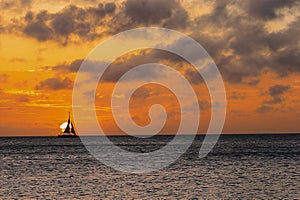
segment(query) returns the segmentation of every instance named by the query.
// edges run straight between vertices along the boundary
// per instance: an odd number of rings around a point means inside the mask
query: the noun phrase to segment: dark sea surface
[[[119,172],[106,166],[98,161],[85,149],[79,138],[29,137],[0,137],[0,168],[1,172],[0,185],[0,199],[159,199],[287,199],[300,199],[300,135],[222,135],[212,152],[206,158],[198,159],[198,152],[204,136],[197,136],[193,144],[186,153],[170,166],[162,170],[146,174],[134,174]],[[148,152],[159,148],[172,139],[172,136],[156,136],[146,140],[138,140],[131,137],[110,137],[114,143],[124,149],[137,152]]]

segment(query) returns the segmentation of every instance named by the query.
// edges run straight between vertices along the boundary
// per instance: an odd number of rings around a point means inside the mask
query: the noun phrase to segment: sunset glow
[[[67,127],[68,126],[68,122],[65,122],[60,125],[61,132],[65,132],[64,131]],[[69,128],[72,128],[72,126],[73,125],[69,124]]]
[[[223,77],[227,95],[227,116],[223,133],[266,133],[299,132],[300,111],[300,73],[299,12],[294,12],[300,8],[299,2],[287,1],[261,10],[253,5],[255,1],[245,1],[228,5],[222,1],[179,1],[175,0],[159,1],[146,0],[144,5],[137,0],[112,2],[106,1],[95,3],[88,1],[51,1],[24,2],[14,1],[10,4],[0,1],[1,16],[0,21],[0,118],[1,136],[30,135],[57,135],[60,129],[65,129],[67,113],[72,110],[72,91],[76,73],[82,62],[93,49],[102,41],[122,31],[137,27],[152,26],[170,28],[181,32],[193,38],[201,44],[215,61]],[[183,60],[163,52],[147,49],[129,52],[115,60],[103,78],[101,88],[97,88],[95,108],[100,124],[109,135],[122,134],[112,115],[110,102],[111,98],[124,98],[124,94],[118,94],[113,97],[111,93],[119,75],[134,66],[145,63],[156,62],[171,66],[187,77],[198,96],[201,115],[199,133],[205,133],[211,116],[210,99],[206,85],[191,69],[190,64]],[[136,124],[143,125],[149,124],[148,108],[155,103],[163,104],[168,114],[166,125],[160,133],[173,134],[177,129],[179,120],[178,103],[171,92],[165,88],[154,85],[148,85],[137,90],[131,101],[131,114]],[[112,49],[108,48],[103,58],[103,62],[111,61]],[[126,41],[119,43],[120,48],[126,47],[126,43],[143,43],[143,40]],[[165,44],[174,45],[168,43],[173,38],[165,38]]]

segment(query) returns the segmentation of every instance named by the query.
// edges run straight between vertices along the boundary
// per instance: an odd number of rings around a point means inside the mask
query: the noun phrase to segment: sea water
[[[106,166],[97,160],[85,149],[79,138],[29,137],[0,137],[0,167],[1,171],[0,186],[0,199],[116,199],[244,199],[295,199],[300,198],[300,135],[280,135],[270,134],[268,135],[222,135],[213,150],[203,159],[198,159],[198,152],[204,136],[197,136],[193,144],[184,155],[168,167],[158,171],[145,174],[135,174],[120,172]],[[146,139],[138,139],[129,137],[109,137],[115,144],[128,151],[141,152],[148,152],[157,150],[172,140],[172,136],[157,136]]]

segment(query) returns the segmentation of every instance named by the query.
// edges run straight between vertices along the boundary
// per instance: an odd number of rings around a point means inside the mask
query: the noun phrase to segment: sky
[[[35,135],[56,135],[60,132],[59,125],[67,120],[68,112],[72,110],[72,92],[77,72],[82,62],[97,45],[114,35],[126,30],[142,27],[161,27],[175,30],[185,34],[200,43],[215,62],[223,78],[227,97],[227,112],[223,133],[267,133],[300,132],[300,108],[300,2],[295,0],[247,0],[243,1],[169,0],[128,0],[122,1],[72,0],[42,0],[38,1],[28,0],[0,0],[0,136]],[[170,53],[153,49],[140,49],[126,53],[115,60],[111,60],[112,50],[108,49],[102,62],[112,62],[101,79],[101,84],[95,94],[95,108],[99,123],[107,135],[121,134],[122,132],[115,122],[110,102],[112,98],[123,99],[125,94],[111,94],[121,76],[135,66],[147,63],[161,63],[179,71],[189,82],[197,95],[201,115],[200,119],[191,115],[191,121],[199,121],[198,133],[205,133],[211,117],[211,101],[206,84],[188,61]],[[136,90],[130,100],[130,113],[133,121],[139,125],[144,126],[151,122],[148,113],[150,106],[158,103],[165,107],[167,118],[161,133],[175,133],[180,121],[180,104],[170,89],[156,84],[148,84]],[[146,70],[135,77],[136,82],[145,80],[149,74],[160,78],[168,75],[163,71]],[[166,38],[163,45],[180,45],[179,41]],[[120,47],[130,43],[144,42],[136,39],[119,42]],[[137,38],[147,39],[147,36],[137,36]],[[185,108],[193,114],[193,108]],[[130,87],[130,83],[124,83],[126,87]]]

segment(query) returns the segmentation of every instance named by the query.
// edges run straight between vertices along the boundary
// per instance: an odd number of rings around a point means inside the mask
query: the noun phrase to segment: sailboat
[[[69,116],[67,124],[66,122],[66,127],[63,127],[64,129],[63,133],[59,134],[58,137],[65,137],[63,138],[70,137],[78,137],[78,134],[76,133],[74,125],[70,118],[70,113],[69,111]]]

